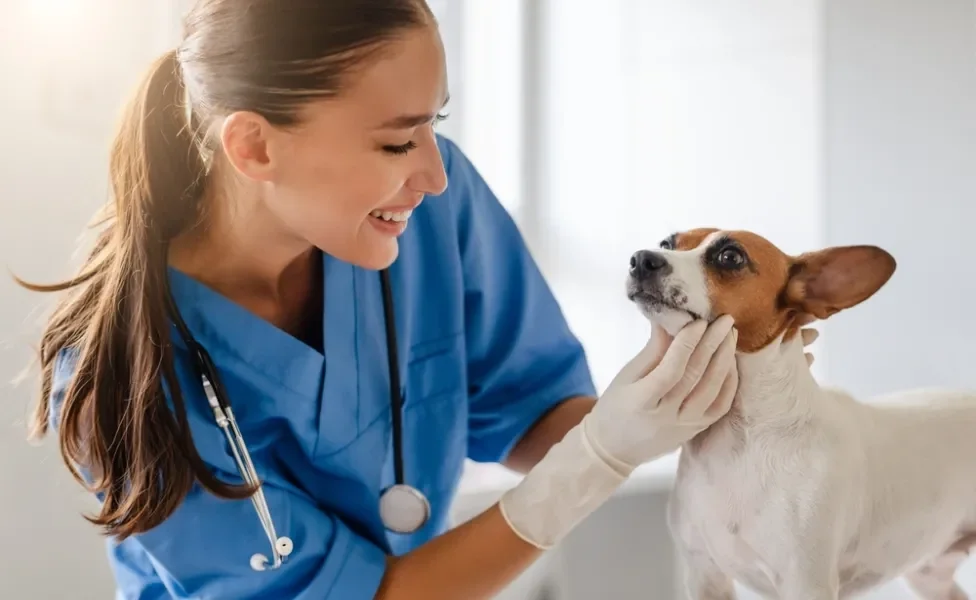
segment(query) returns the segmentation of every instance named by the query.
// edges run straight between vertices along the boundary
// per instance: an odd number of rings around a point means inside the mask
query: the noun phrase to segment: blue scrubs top
[[[385,554],[403,554],[444,532],[465,457],[481,462],[501,462],[524,433],[548,410],[570,396],[595,394],[585,356],[507,212],[460,149],[443,137],[437,139],[448,177],[447,191],[417,207],[400,242],[400,255],[390,271],[395,302],[402,387],[405,479],[428,496],[433,514],[424,528],[408,536],[385,531],[378,514],[379,493],[394,482],[387,353],[379,274],[324,256],[324,355],[187,276],[171,269],[173,295],[193,335],[208,349],[218,368],[261,480],[278,534],[293,539],[294,551],[281,569],[255,572],[248,564],[252,553],[270,554],[269,544],[250,501],[223,501],[196,487],[172,516],[154,530],[119,543],[108,541],[108,554],[117,582],[117,598],[283,598],[354,600],[373,598],[385,569]],[[240,481],[231,452],[191,371],[188,356],[174,331],[177,367],[195,443],[204,460],[224,481]],[[64,350],[58,358],[52,396],[52,425],[73,371],[73,352]]]

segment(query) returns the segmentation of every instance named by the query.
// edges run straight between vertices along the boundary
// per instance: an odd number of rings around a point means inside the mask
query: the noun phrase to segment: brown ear
[[[810,314],[820,319],[825,319],[839,311],[855,306],[872,296],[890,279],[896,268],[896,261],[888,252],[876,246],[847,246],[830,248],[821,251],[804,254],[797,257],[786,292],[786,301],[801,312]]]

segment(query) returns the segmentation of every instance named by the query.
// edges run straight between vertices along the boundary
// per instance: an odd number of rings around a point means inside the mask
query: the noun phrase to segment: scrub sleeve
[[[506,459],[512,448],[538,419],[561,402],[573,396],[595,396],[596,392],[583,347],[570,329],[558,304],[529,251],[513,219],[466,156],[449,140],[444,139],[441,146],[452,197],[456,203],[459,251],[461,256],[465,290],[465,332],[469,385],[469,459],[480,462],[500,462]]]

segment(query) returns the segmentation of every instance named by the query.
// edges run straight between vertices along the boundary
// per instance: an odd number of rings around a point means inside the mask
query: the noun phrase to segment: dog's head
[[[739,335],[739,350],[748,353],[762,348],[793,327],[798,317],[806,313],[821,320],[863,302],[879,290],[895,272],[896,262],[889,253],[875,246],[847,246],[790,256],[762,237],[748,231],[723,231],[715,229],[696,229],[670,236],[653,249],[640,250],[631,256],[627,286],[627,295],[650,320],[659,324],[672,335],[693,319],[713,320],[726,313],[733,316]]]

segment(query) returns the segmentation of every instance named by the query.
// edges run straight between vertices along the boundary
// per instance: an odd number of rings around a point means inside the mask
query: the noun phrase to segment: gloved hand
[[[709,325],[702,321],[691,322],[672,339],[664,330],[656,327],[650,341],[634,359],[620,371],[584,422],[584,430],[595,450],[611,465],[627,475],[637,466],[678,449],[681,445],[712,424],[729,410],[738,384],[735,356],[737,337],[731,316],[722,316]]]
[[[518,485],[505,493],[499,503],[501,511],[512,530],[527,542],[543,549],[551,547],[608,498],[626,479],[637,465],[675,450],[728,411],[737,387],[734,353],[736,336],[730,317],[722,317],[708,326],[703,322],[692,322],[671,339],[658,330],[645,348],[621,370],[591,412],[543,457]]]

